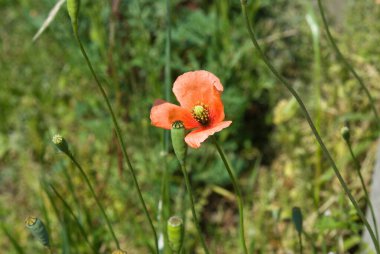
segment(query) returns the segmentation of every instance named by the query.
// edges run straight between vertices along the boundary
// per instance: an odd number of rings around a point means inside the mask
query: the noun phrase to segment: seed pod
[[[119,249],[114,251],[113,250],[112,254],[127,254],[127,252]]]
[[[186,154],[187,150],[187,146],[184,140],[185,136],[185,129],[182,121],[177,121],[172,124],[171,134],[171,138],[174,151],[180,163],[183,164],[185,163]]]
[[[80,4],[80,0],[67,0],[67,7],[68,13],[70,17],[72,23],[75,27],[77,26],[79,11]]]
[[[70,155],[70,153],[68,145],[66,141],[61,135],[57,134],[53,136],[52,141],[60,151],[64,152],[65,154]]]
[[[25,219],[25,224],[26,226],[29,230],[44,246],[49,247],[50,247],[49,240],[48,232],[47,232],[46,228],[41,220],[35,217],[30,216]]]
[[[298,234],[302,234],[303,226],[303,219],[301,209],[298,207],[293,207],[292,210],[292,219],[296,229],[298,233]]]
[[[183,227],[183,221],[180,217],[176,216],[173,216],[168,220],[167,225],[167,230],[169,245],[173,252],[179,252],[182,246],[184,230]]]
[[[345,126],[341,128],[341,134],[342,136],[345,140],[346,141],[348,142],[350,139],[350,129],[346,126]]]

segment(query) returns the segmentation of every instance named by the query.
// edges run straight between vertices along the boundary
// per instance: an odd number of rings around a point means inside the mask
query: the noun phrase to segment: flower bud
[[[78,18],[80,4],[80,0],[67,0],[67,7],[68,13],[70,17],[72,24],[75,30],[77,28]]]
[[[39,219],[35,217],[30,216],[25,219],[25,224],[26,226],[29,230],[44,246],[48,247],[50,246],[49,242],[49,238],[48,233],[42,221]]]
[[[174,151],[180,163],[183,164],[185,163],[186,154],[187,150],[187,146],[184,140],[185,136],[185,129],[182,121],[177,121],[172,124],[171,134],[171,138]]]
[[[113,250],[112,254],[127,254],[127,252],[119,249],[114,251]]]
[[[344,139],[346,140],[344,141],[349,141],[350,139],[350,129],[346,126],[345,126],[341,128],[341,134]]]
[[[52,141],[58,149],[68,155],[70,155],[70,151],[68,145],[66,141],[61,135],[57,134],[53,136]]]
[[[183,227],[183,221],[180,217],[176,216],[173,216],[168,220],[167,225],[167,230],[169,245],[173,252],[179,252],[182,246],[184,230]]]

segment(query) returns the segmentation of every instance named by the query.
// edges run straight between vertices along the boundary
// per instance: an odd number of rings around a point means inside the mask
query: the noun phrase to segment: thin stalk
[[[300,252],[298,253],[303,254],[303,249],[302,234],[300,233],[298,233],[299,247]]]
[[[89,59],[78,34],[77,25],[73,24],[74,35],[80,48],[82,54],[85,59],[88,66],[105,101],[109,112],[111,116],[120,145],[122,149],[123,155],[127,162],[128,167],[132,176],[135,187],[136,187],[139,199],[143,207],[144,212],[148,220],[154,235],[155,243],[156,253],[159,253],[158,247],[158,243],[157,234],[151,218],[141,192],[134,169],[132,165],[128,155],[126,151],[125,143],[123,139],[119,125],[106,93],[97,76]]]
[[[351,142],[345,139],[345,141],[347,145],[351,156],[354,162],[356,170],[360,179],[361,184],[364,191],[366,200],[369,206],[372,219],[375,229],[376,239],[379,239],[378,229],[377,224],[377,222],[373,206],[369,196],[369,194],[365,184],[364,179],[361,172],[361,166],[359,161],[353,151],[352,147]]]
[[[165,252],[165,247],[167,242],[166,231],[166,218],[170,212],[169,191],[169,184],[168,177],[169,177],[167,161],[167,156],[169,152],[170,135],[170,131],[164,129],[163,134],[164,163],[164,169],[161,182],[161,199],[159,203],[159,208],[158,215],[160,223],[160,239],[164,238],[163,239],[163,246],[159,246],[161,252]],[[166,8],[166,34],[165,57],[165,67],[164,72],[165,82],[163,94],[166,101],[170,101],[171,74],[171,7],[170,0],[165,0]]]
[[[234,190],[237,196],[237,199],[239,211],[240,234],[240,240],[242,248],[245,254],[249,253],[248,252],[246,245],[245,239],[244,222],[243,205],[243,201],[241,191],[238,184],[235,176],[234,175],[229,162],[228,161],[226,156],[223,150],[214,135],[213,137],[213,141],[220,156],[221,157],[227,171],[232,182]]]
[[[93,245],[90,242],[85,231],[78,218],[75,214],[70,206],[65,200],[62,196],[55,188],[53,185],[50,185],[50,186],[56,195],[61,201],[65,207],[69,212],[70,213],[77,224],[80,231],[84,239],[91,249],[92,249],[93,253],[97,253],[97,251]]]
[[[321,0],[318,0],[318,5],[319,9],[322,19],[324,27],[326,31],[327,36],[334,50],[343,63],[345,67],[349,70],[358,82],[361,87],[364,91],[368,98],[373,112],[375,116],[379,129],[380,127],[380,119],[372,96],[369,90],[368,89],[365,85],[361,77],[360,77],[352,66],[348,61],[343,55],[339,49],[330,31],[325,14],[323,6]]]
[[[266,55],[262,50],[257,41],[252,28],[248,17],[246,8],[247,0],[241,0],[241,4],[243,16],[245,20],[248,31],[253,44],[262,59],[267,66],[270,70],[280,82],[283,86],[284,85],[296,100],[300,107],[315,137],[328,161],[333,169],[335,174],[344,190],[357,212],[357,213],[367,229],[375,246],[377,254],[380,254],[380,247],[378,242],[372,229],[365,216],[361,210],[358,204],[353,196],[339,171],[337,166],[330,153],[324,143],[311,118],[309,113],[304,104],[302,100],[298,94],[288,82],[282,77],[271,63]]]
[[[190,205],[194,221],[199,237],[201,241],[202,246],[206,254],[209,254],[209,251],[207,247],[206,243],[202,235],[202,233],[196,213],[195,208],[195,206],[193,198],[193,193],[189,178],[186,168],[185,164],[184,163],[180,163],[182,172],[184,176],[186,186],[188,194],[189,199],[190,201]]]
[[[101,211],[102,215],[106,221],[108,227],[112,235],[113,239],[115,242],[117,248],[120,249],[120,245],[118,240],[114,232],[113,228],[107,215],[96,194],[87,175],[80,164],[79,163],[71,153],[66,155],[68,155],[68,156],[75,165],[79,170],[82,176],[89,188],[91,193],[95,200],[98,207]]]

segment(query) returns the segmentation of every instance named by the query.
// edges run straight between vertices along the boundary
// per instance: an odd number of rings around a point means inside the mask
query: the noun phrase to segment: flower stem
[[[361,184],[364,191],[366,200],[369,206],[372,219],[374,226],[376,237],[376,239],[380,239],[379,238],[377,223],[376,218],[373,206],[371,200],[370,200],[368,191],[365,184],[364,179],[361,172],[361,167],[359,162],[353,151],[352,146],[350,141],[345,139],[345,141],[347,145],[351,156],[354,162],[356,170],[360,179]]]
[[[360,77],[352,66],[348,61],[343,55],[339,49],[330,31],[326,18],[323,6],[321,0],[318,0],[318,5],[319,9],[322,19],[324,27],[326,31],[327,36],[334,50],[345,66],[352,74],[358,82],[364,91],[368,98],[373,112],[375,116],[378,127],[380,128],[380,119],[372,96],[369,90],[368,89],[365,85],[361,77]]]
[[[300,233],[298,233],[299,245],[299,253],[302,254],[303,254],[303,249],[302,234]]]
[[[201,241],[202,246],[206,254],[209,254],[209,250],[208,249],[205,240],[204,240],[197,216],[196,214],[194,201],[193,197],[193,193],[189,178],[186,168],[185,163],[181,162],[180,163],[182,172],[184,176],[186,186],[191,206],[192,216],[193,214],[194,223],[196,227],[199,237]]]
[[[375,246],[377,254],[380,254],[380,248],[379,244],[369,223],[349,189],[338,169],[335,162],[332,157],[325,145],[311,118],[309,113],[304,104],[302,100],[298,94],[288,82],[282,77],[271,63],[266,55],[262,50],[257,41],[252,28],[248,17],[246,8],[247,0],[241,0],[242,11],[250,37],[254,46],[258,52],[261,58],[269,69],[280,82],[280,83],[286,87],[296,100],[300,107],[315,137],[328,161],[333,169],[335,174],[344,190],[357,212],[357,213],[367,229]]]
[[[85,59],[88,66],[105,101],[109,112],[111,116],[120,145],[122,149],[123,155],[126,161],[132,177],[134,184],[137,190],[138,196],[143,208],[145,214],[148,220],[154,235],[154,239],[155,243],[156,253],[159,253],[158,247],[158,243],[157,234],[151,218],[141,192],[134,169],[132,165],[128,155],[126,151],[125,143],[123,139],[119,125],[106,93],[99,80],[94,70],[80,39],[77,28],[74,23],[73,27],[74,35],[77,41],[80,48],[82,54]]]
[[[115,234],[111,224],[107,215],[96,194],[95,193],[90,181],[87,175],[80,164],[79,163],[71,153],[67,154],[67,155],[79,170],[88,187],[89,187],[91,193],[95,200],[98,207],[101,211],[102,215],[106,221],[108,227],[111,233],[116,245],[119,250],[120,246],[120,245],[118,240]]]
[[[240,234],[240,240],[244,253],[247,254],[248,252],[246,245],[245,239],[244,222],[243,205],[243,201],[241,191],[238,184],[235,176],[234,175],[229,162],[228,161],[226,156],[223,150],[214,135],[213,137],[213,141],[220,156],[221,157],[227,171],[232,182],[234,190],[237,196],[237,199],[239,211]]]
[[[56,195],[61,201],[65,207],[69,212],[70,213],[77,224],[80,231],[86,242],[92,250],[94,252],[92,253],[97,253],[97,251],[93,245],[92,245],[87,236],[86,232],[80,222],[78,218],[75,214],[70,206],[65,200],[62,196],[55,188],[53,185],[50,185],[50,186]]]

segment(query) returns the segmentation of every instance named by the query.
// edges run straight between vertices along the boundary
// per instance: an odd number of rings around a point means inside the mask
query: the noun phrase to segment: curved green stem
[[[243,201],[241,191],[238,184],[235,176],[234,175],[230,165],[225,154],[223,150],[214,135],[213,137],[213,141],[220,156],[221,157],[227,171],[232,182],[234,190],[237,196],[237,199],[239,211],[240,234],[240,240],[244,253],[247,254],[248,252],[246,245],[245,239],[244,222],[243,205]]]
[[[65,207],[69,212],[70,213],[77,224],[80,231],[82,235],[86,242],[92,250],[94,252],[92,253],[97,253],[97,251],[93,245],[90,242],[85,231],[78,218],[75,214],[70,206],[65,200],[60,193],[56,190],[54,186],[50,184],[50,186],[56,195],[61,201]]]
[[[180,162],[181,169],[184,176],[186,186],[190,203],[192,205],[190,205],[194,221],[199,237],[201,241],[202,246],[206,254],[209,254],[209,250],[208,249],[205,241],[203,237],[202,233],[197,216],[196,214],[194,201],[193,198],[193,193],[189,178],[186,168],[185,164],[182,162]]]
[[[366,200],[369,206],[372,219],[374,226],[376,237],[376,239],[379,239],[378,229],[377,224],[377,222],[373,206],[369,196],[369,194],[365,184],[364,179],[361,172],[361,166],[359,161],[353,151],[352,147],[351,142],[345,139],[345,141],[349,149],[350,154],[354,162],[356,170],[360,179],[361,184],[364,191]]]
[[[357,213],[367,229],[375,246],[377,254],[380,254],[380,247],[378,242],[372,229],[365,216],[361,210],[358,204],[353,196],[339,171],[337,166],[330,153],[324,143],[311,118],[309,113],[300,97],[287,80],[282,77],[271,63],[266,55],[262,50],[257,41],[250,23],[247,13],[246,7],[247,1],[245,0],[241,0],[242,11],[250,37],[254,46],[258,52],[260,56],[266,65],[274,75],[278,79],[282,85],[284,85],[296,100],[300,107],[315,137],[328,161],[333,169],[335,174],[348,197],[356,210]]]
[[[111,233],[116,245],[118,249],[120,249],[120,245],[118,240],[115,234],[111,224],[107,215],[96,194],[87,175],[80,164],[79,163],[71,153],[66,155],[68,155],[68,156],[75,165],[79,170],[82,176],[90,190],[90,191],[96,202],[96,203],[102,214],[102,215],[106,221],[108,227]]]
[[[151,218],[141,192],[137,179],[135,172],[128,155],[126,151],[125,143],[123,139],[119,125],[106,93],[99,80],[94,70],[80,39],[78,34],[77,27],[74,23],[73,26],[74,34],[80,48],[81,52],[85,59],[88,66],[105,101],[113,122],[118,139],[120,145],[122,149],[123,155],[126,161],[132,177],[135,187],[136,187],[139,199],[143,207],[144,212],[148,220],[154,235],[156,252],[159,253],[158,244],[157,234]]]
[[[326,31],[327,36],[333,48],[345,66],[352,74],[358,82],[364,91],[368,98],[373,112],[375,116],[379,129],[380,127],[380,119],[372,96],[370,92],[366,86],[365,85],[362,79],[357,73],[350,63],[348,61],[343,55],[339,49],[330,31],[326,18],[323,6],[321,0],[318,0],[318,5],[319,9],[322,19],[324,27]]]

